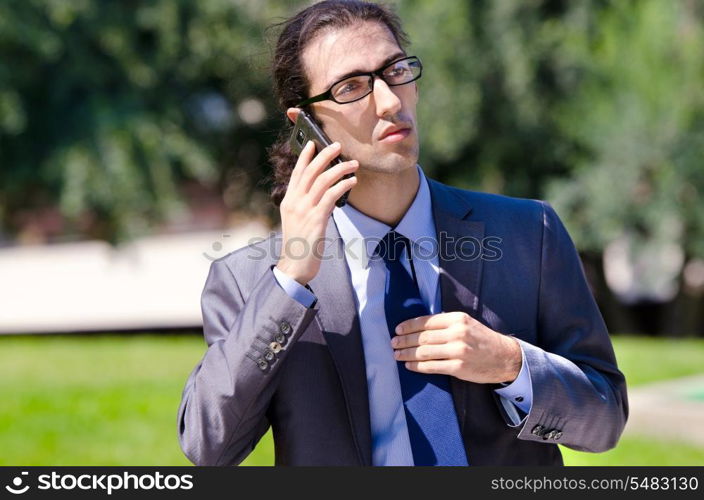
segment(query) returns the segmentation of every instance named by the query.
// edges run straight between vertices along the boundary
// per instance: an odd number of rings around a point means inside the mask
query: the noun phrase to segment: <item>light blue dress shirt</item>
[[[384,302],[386,268],[382,259],[373,255],[377,244],[392,227],[363,214],[348,204],[341,208],[335,207],[332,215],[345,245],[346,262],[350,271],[359,318],[366,365],[372,441],[372,465],[413,465],[413,457],[408,433],[397,368],[386,325]],[[420,178],[419,189],[413,202],[395,230],[409,239],[412,244],[413,263],[421,297],[432,315],[441,312],[440,273],[435,227],[433,219],[429,187],[421,168],[417,166]],[[503,406],[515,426],[519,425],[532,408],[532,389],[529,371],[522,352],[524,362],[516,380],[496,391]],[[312,292],[275,267],[273,271],[278,282],[290,297],[309,308],[316,300]],[[411,267],[405,251],[401,261],[410,274]],[[520,416],[516,408],[520,409],[525,416]],[[471,448],[468,459],[471,465]]]

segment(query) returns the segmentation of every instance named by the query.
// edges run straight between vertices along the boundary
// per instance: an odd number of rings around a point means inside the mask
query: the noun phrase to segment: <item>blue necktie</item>
[[[424,374],[408,370],[403,361],[397,364],[408,429],[415,465],[427,466],[431,465],[456,466],[464,466],[468,464],[450,390],[449,376]],[[403,247],[407,248],[407,254],[411,262],[410,240],[395,231],[390,231],[378,245],[377,250],[384,260],[388,271],[386,278],[385,295],[385,311],[387,324],[391,337],[395,335],[394,330],[399,323],[411,318],[431,314],[422,301],[416,281],[409,275],[400,260]]]

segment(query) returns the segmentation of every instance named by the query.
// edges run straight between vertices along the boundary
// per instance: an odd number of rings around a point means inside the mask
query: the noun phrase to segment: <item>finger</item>
[[[333,166],[318,176],[309,191],[313,205],[317,204],[328,189],[342,178],[346,174],[356,172],[359,166],[358,162],[355,160],[351,160]]]
[[[421,316],[407,320],[398,324],[395,330],[396,335],[404,335],[425,330],[446,328],[457,322],[468,322],[466,323],[477,322],[466,313],[457,311],[457,312],[440,313],[433,315]]]
[[[304,169],[312,160],[315,154],[315,146],[313,141],[308,141],[302,150],[292,171],[288,186],[288,190],[294,190],[300,181],[300,178]]]
[[[426,315],[409,319],[402,322],[397,325],[394,331],[396,335],[405,335],[413,333],[418,332],[424,329],[425,323],[434,315]]]
[[[335,206],[335,202],[346,192],[353,188],[357,182],[357,177],[354,176],[347,179],[342,180],[328,189],[323,195],[318,204],[318,206],[325,210],[326,214],[331,214]]]
[[[459,347],[453,343],[445,343],[443,344],[418,346],[394,351],[394,356],[397,361],[419,361],[432,360],[457,359],[461,353]]]
[[[391,341],[393,349],[399,349],[420,346],[420,345],[441,344],[458,339],[458,334],[454,330],[448,329],[439,329],[435,330],[422,330],[424,331],[394,337]]]
[[[341,148],[340,143],[336,142],[322,149],[308,164],[303,171],[301,177],[299,184],[299,189],[306,193],[309,191],[313,183],[320,173],[327,168],[331,161],[335,159],[340,154]]]
[[[453,375],[457,374],[461,366],[460,360],[450,359],[448,360],[411,361],[405,362],[405,367],[409,370],[421,373],[430,374],[438,374]]]

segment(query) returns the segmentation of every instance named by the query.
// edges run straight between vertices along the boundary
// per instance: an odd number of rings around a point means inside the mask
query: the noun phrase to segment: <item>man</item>
[[[209,349],[186,383],[179,413],[179,439],[184,452],[196,465],[235,465],[247,456],[270,425],[273,429],[277,465],[405,465],[562,464],[558,442],[575,449],[598,452],[615,446],[627,419],[625,380],[617,368],[606,328],[587,286],[576,251],[556,214],[546,203],[458,190],[426,178],[417,163],[419,147],[416,107],[422,64],[404,51],[406,38],[395,15],[373,3],[334,1],[315,4],[285,23],[277,45],[273,71],[280,101],[292,123],[302,107],[308,110],[335,143],[316,154],[310,143],[296,159],[282,140],[272,151],[282,223],[282,235],[239,250],[213,263],[202,297],[204,333]],[[350,189],[348,205],[337,209],[334,202]],[[328,168],[339,154],[350,160]]]

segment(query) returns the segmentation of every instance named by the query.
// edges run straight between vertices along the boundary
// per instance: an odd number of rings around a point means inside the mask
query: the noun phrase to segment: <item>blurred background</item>
[[[0,395],[0,465],[186,465],[176,439],[176,413],[185,379],[206,350],[200,331],[199,298],[211,261],[277,228],[279,214],[268,198],[270,169],[265,154],[285,120],[273,102],[269,64],[277,31],[268,28],[311,2],[275,0],[121,0],[6,0],[0,4]],[[421,57],[425,70],[420,86],[421,165],[429,176],[458,187],[550,201],[565,223],[580,252],[590,284],[611,332],[620,367],[629,381],[631,418],[618,448],[599,456],[562,449],[570,465],[704,465],[704,248],[704,0],[498,0],[392,1],[413,41],[408,53]],[[270,434],[245,463],[259,465],[274,463]]]

